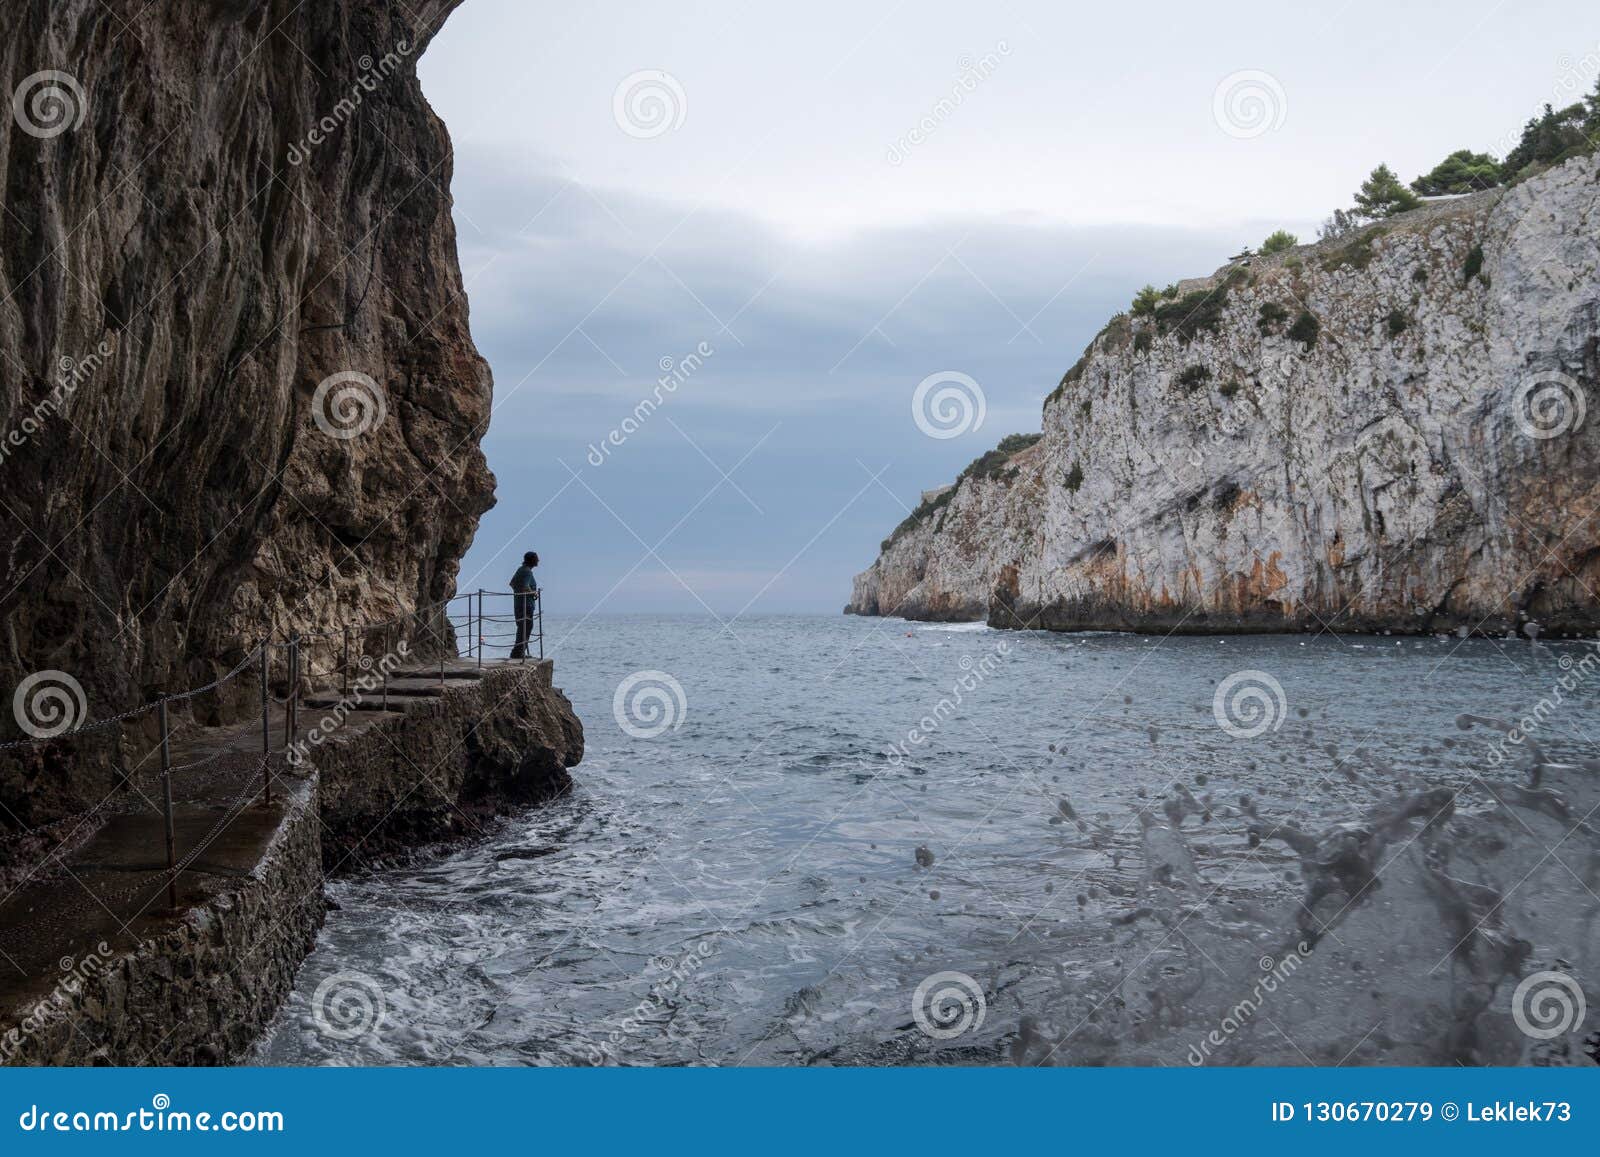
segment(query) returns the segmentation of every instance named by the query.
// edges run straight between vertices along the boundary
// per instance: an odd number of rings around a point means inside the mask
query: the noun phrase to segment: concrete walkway
[[[275,702],[269,712],[271,755],[263,759],[260,718],[225,727],[177,729],[171,744],[178,908],[168,904],[166,839],[158,756],[145,757],[129,784],[86,817],[20,881],[0,894],[0,1026],[11,1022],[54,991],[75,964],[107,944],[112,955],[129,951],[175,927],[190,912],[253,880],[289,809],[306,803],[310,769],[293,767],[284,757],[285,709]],[[385,693],[377,691],[341,696],[336,688],[302,695],[296,739],[305,742],[330,709],[345,703],[338,739],[346,742],[385,717],[403,716],[423,704],[436,704],[453,689],[473,687],[486,671],[515,663],[454,660],[439,666],[394,671]],[[265,802],[263,763],[272,776],[272,802]]]

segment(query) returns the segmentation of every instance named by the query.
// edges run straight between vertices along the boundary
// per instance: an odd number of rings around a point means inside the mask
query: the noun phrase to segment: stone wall
[[[480,682],[452,679],[448,697],[412,704],[403,715],[386,715],[346,740],[335,734],[311,756],[320,774],[319,803],[324,823],[323,856],[330,872],[429,841],[468,837],[480,830],[484,820],[503,810],[548,799],[570,787],[569,769],[583,753],[583,731],[566,698],[552,683],[553,662],[491,668]],[[303,725],[315,725],[317,711],[304,709]]]
[[[140,917],[130,925],[131,936],[102,930],[49,946],[48,957],[97,958],[94,973],[67,987],[42,974],[27,1000],[0,1014],[0,1064],[188,1065],[222,1063],[240,1058],[286,996],[325,916],[324,874],[355,869],[379,857],[477,833],[491,816],[564,791],[583,752],[583,730],[564,694],[553,686],[551,662],[490,669],[480,681],[451,680],[449,693],[431,702],[409,703],[404,714],[358,712],[321,743],[309,747],[302,780],[290,780],[280,819],[248,853],[230,830],[227,858],[245,863],[236,875],[185,873],[179,884],[185,899],[199,898],[176,916]],[[305,708],[302,736],[318,723],[316,710]],[[109,942],[102,961],[96,942],[104,934]],[[37,913],[42,936],[50,914]]]
[[[313,946],[325,913],[320,825],[315,806],[315,776],[291,788],[288,808],[253,874],[239,885],[216,890],[201,904],[149,931],[138,921],[139,938],[113,937],[106,962],[73,993],[59,986],[39,1002],[0,1015],[0,1039],[5,1042],[3,1063],[18,1065],[213,1065],[241,1055],[290,991],[298,968]],[[76,946],[78,959],[98,954],[98,945]]]

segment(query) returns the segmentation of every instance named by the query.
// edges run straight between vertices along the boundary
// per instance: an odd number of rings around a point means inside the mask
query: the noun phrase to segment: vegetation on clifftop
[[[1415,192],[1424,196],[1438,196],[1466,194],[1499,184],[1504,178],[1504,167],[1492,155],[1475,153],[1463,148],[1451,154],[1431,171],[1413,181],[1411,187]]]
[[[902,521],[880,545],[880,551],[887,551],[896,541],[947,506],[961,485],[970,478],[1011,482],[1017,475],[1019,470],[1008,465],[1016,455],[1038,443],[1043,437],[1042,433],[1006,435],[996,447],[975,459],[962,470],[954,484],[943,489],[930,500],[924,500]]]
[[[1399,241],[1433,247],[1429,236],[1441,223],[1458,224],[1487,212],[1493,200],[1476,200],[1457,209],[1441,206],[1423,210],[1424,198],[1450,197],[1510,186],[1578,156],[1594,153],[1600,142],[1600,86],[1592,95],[1565,109],[1546,107],[1542,115],[1530,120],[1505,159],[1463,148],[1450,153],[1429,171],[1406,184],[1389,165],[1379,164],[1361,183],[1348,208],[1338,210],[1320,232],[1318,245],[1301,249],[1295,235],[1281,228],[1268,235],[1254,253],[1247,247],[1211,278],[1140,287],[1125,311],[1114,314],[1045,400],[1045,408],[1069,402],[1075,408],[1052,419],[1089,424],[1106,398],[1124,394],[1132,422],[1138,423],[1139,391],[1125,389],[1126,377],[1156,372],[1175,387],[1173,399],[1213,392],[1225,405],[1252,402],[1246,386],[1261,382],[1203,338],[1222,329],[1230,299],[1250,298],[1237,321],[1247,334],[1252,321],[1263,339],[1293,342],[1290,348],[1303,355],[1320,345],[1326,327],[1331,341],[1347,333],[1336,305],[1321,317],[1305,304],[1312,290],[1327,288],[1306,278],[1317,269],[1353,281]],[[887,552],[901,537],[931,520],[934,533],[941,531],[945,512],[961,485],[970,478],[1009,481],[1020,473],[1011,459],[1041,439],[1036,435],[1012,435],[968,465],[953,484],[918,505],[880,545]],[[1408,273],[1411,283],[1425,287],[1432,275],[1490,286],[1483,243],[1471,235],[1458,239],[1453,232],[1447,247],[1432,257],[1449,256],[1451,265],[1420,263]],[[1359,321],[1379,341],[1400,342],[1419,327],[1413,300],[1390,300]],[[1086,458],[1050,475],[1070,495],[1085,484]],[[1115,359],[1084,388],[1084,380],[1098,359]],[[1263,349],[1262,356],[1280,357],[1279,349]],[[1407,223],[1394,220],[1421,208]]]
[[[1452,152],[1427,173],[1404,185],[1385,163],[1374,169],[1355,195],[1353,208],[1335,210],[1319,231],[1323,240],[1341,237],[1368,221],[1387,218],[1419,206],[1421,197],[1462,195],[1515,184],[1545,169],[1594,152],[1600,144],[1600,81],[1593,93],[1560,110],[1547,103],[1541,115],[1527,121],[1519,140],[1502,162],[1490,154],[1461,149]]]
[[[1406,185],[1387,164],[1379,164],[1359,186],[1350,208],[1335,211],[1318,233],[1322,242],[1345,237],[1374,221],[1388,220],[1422,206],[1424,197],[1455,195],[1511,184],[1575,156],[1593,152],[1600,143],[1600,86],[1598,82],[1593,94],[1560,111],[1547,105],[1542,115],[1527,121],[1521,139],[1502,162],[1489,154],[1463,149],[1452,152],[1430,171]],[[1118,314],[1086,349],[1045,401],[1046,409],[1082,378],[1091,356],[1104,339],[1116,338],[1119,348],[1130,343],[1137,354],[1149,351],[1157,337],[1176,336],[1183,345],[1219,328],[1230,290],[1255,277],[1249,270],[1251,259],[1288,253],[1299,245],[1295,235],[1280,228],[1263,240],[1258,254],[1247,248],[1236,256],[1220,284],[1204,284],[1186,293],[1173,283],[1160,290],[1148,283],[1135,294],[1127,312]],[[1386,228],[1366,229],[1338,247],[1325,247],[1317,257],[1324,271],[1368,268]],[[1288,310],[1270,301],[1261,307],[1257,325],[1264,336],[1281,332],[1308,346],[1316,344],[1321,328],[1317,317],[1303,310],[1290,325]],[[1464,272],[1466,281],[1481,276],[1483,254],[1480,246],[1469,257]],[[1410,322],[1397,310],[1385,319],[1390,336],[1399,336]],[[1291,272],[1302,268],[1302,257],[1292,254],[1283,263]],[[1202,384],[1192,372],[1179,382],[1191,389]]]

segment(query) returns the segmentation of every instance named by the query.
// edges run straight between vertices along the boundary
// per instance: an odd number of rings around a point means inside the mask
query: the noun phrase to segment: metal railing
[[[267,807],[273,802],[273,761],[286,761],[300,734],[299,707],[320,680],[337,680],[342,698],[350,695],[352,679],[378,666],[382,676],[382,710],[389,707],[389,678],[398,667],[391,656],[409,657],[412,643],[437,651],[440,686],[445,686],[449,658],[468,657],[481,670],[487,651],[504,650],[525,663],[536,646],[540,662],[544,657],[542,595],[480,590],[422,606],[388,619],[327,630],[287,632],[280,643],[274,628],[227,673],[200,687],[158,696],[154,701],[103,719],[84,722],[58,734],[0,742],[0,756],[13,749],[60,747],[97,735],[121,748],[131,723],[153,714],[157,742],[128,770],[109,760],[121,787],[132,787],[139,769],[153,756],[158,756],[160,804],[139,796],[164,814],[165,890],[170,909],[178,908],[177,883],[180,874],[206,850],[254,797]],[[212,764],[237,763],[244,754],[237,738],[213,753],[184,764],[173,763],[173,739],[200,725],[192,717],[174,722],[169,708],[221,690],[253,669],[259,674],[260,753],[245,760],[246,773],[228,777],[240,790],[210,833],[182,858],[178,859],[173,779],[177,773],[196,772]],[[110,807],[116,789],[94,807],[0,835],[0,848],[71,825],[73,829],[54,843],[64,848],[80,828]],[[275,649],[282,659],[284,698],[272,695],[272,663]],[[275,751],[272,742],[272,713],[275,705],[283,708],[283,740]],[[531,598],[532,606],[523,608],[526,630],[522,655],[514,654],[524,624],[518,622],[518,598]],[[513,599],[508,616],[486,612],[487,598]],[[466,616],[452,616],[451,607],[465,601]],[[318,670],[318,653],[325,654],[330,665]],[[375,662],[370,655],[375,646],[384,658]],[[467,632],[467,648],[460,646],[463,625]]]
[[[508,650],[510,658],[526,661],[532,648],[537,645],[539,661],[544,659],[544,634],[542,620],[542,599],[540,591],[519,595],[509,592],[492,592],[481,589],[468,595],[467,640],[467,654],[475,657],[479,668],[483,664],[485,648]],[[527,599],[531,603],[527,615],[528,634],[522,639],[523,653],[520,657],[514,654],[521,631],[517,614],[517,599]],[[486,614],[484,600],[489,597],[513,599],[510,615]],[[489,641],[511,639],[512,643]],[[502,628],[491,632],[489,628]]]

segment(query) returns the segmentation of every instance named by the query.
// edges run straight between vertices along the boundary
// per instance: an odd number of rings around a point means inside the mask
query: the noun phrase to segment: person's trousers
[[[528,644],[532,636],[534,623],[535,596],[518,594],[514,600],[514,611],[516,622],[516,634],[514,646],[510,658],[518,659],[526,657]]]

